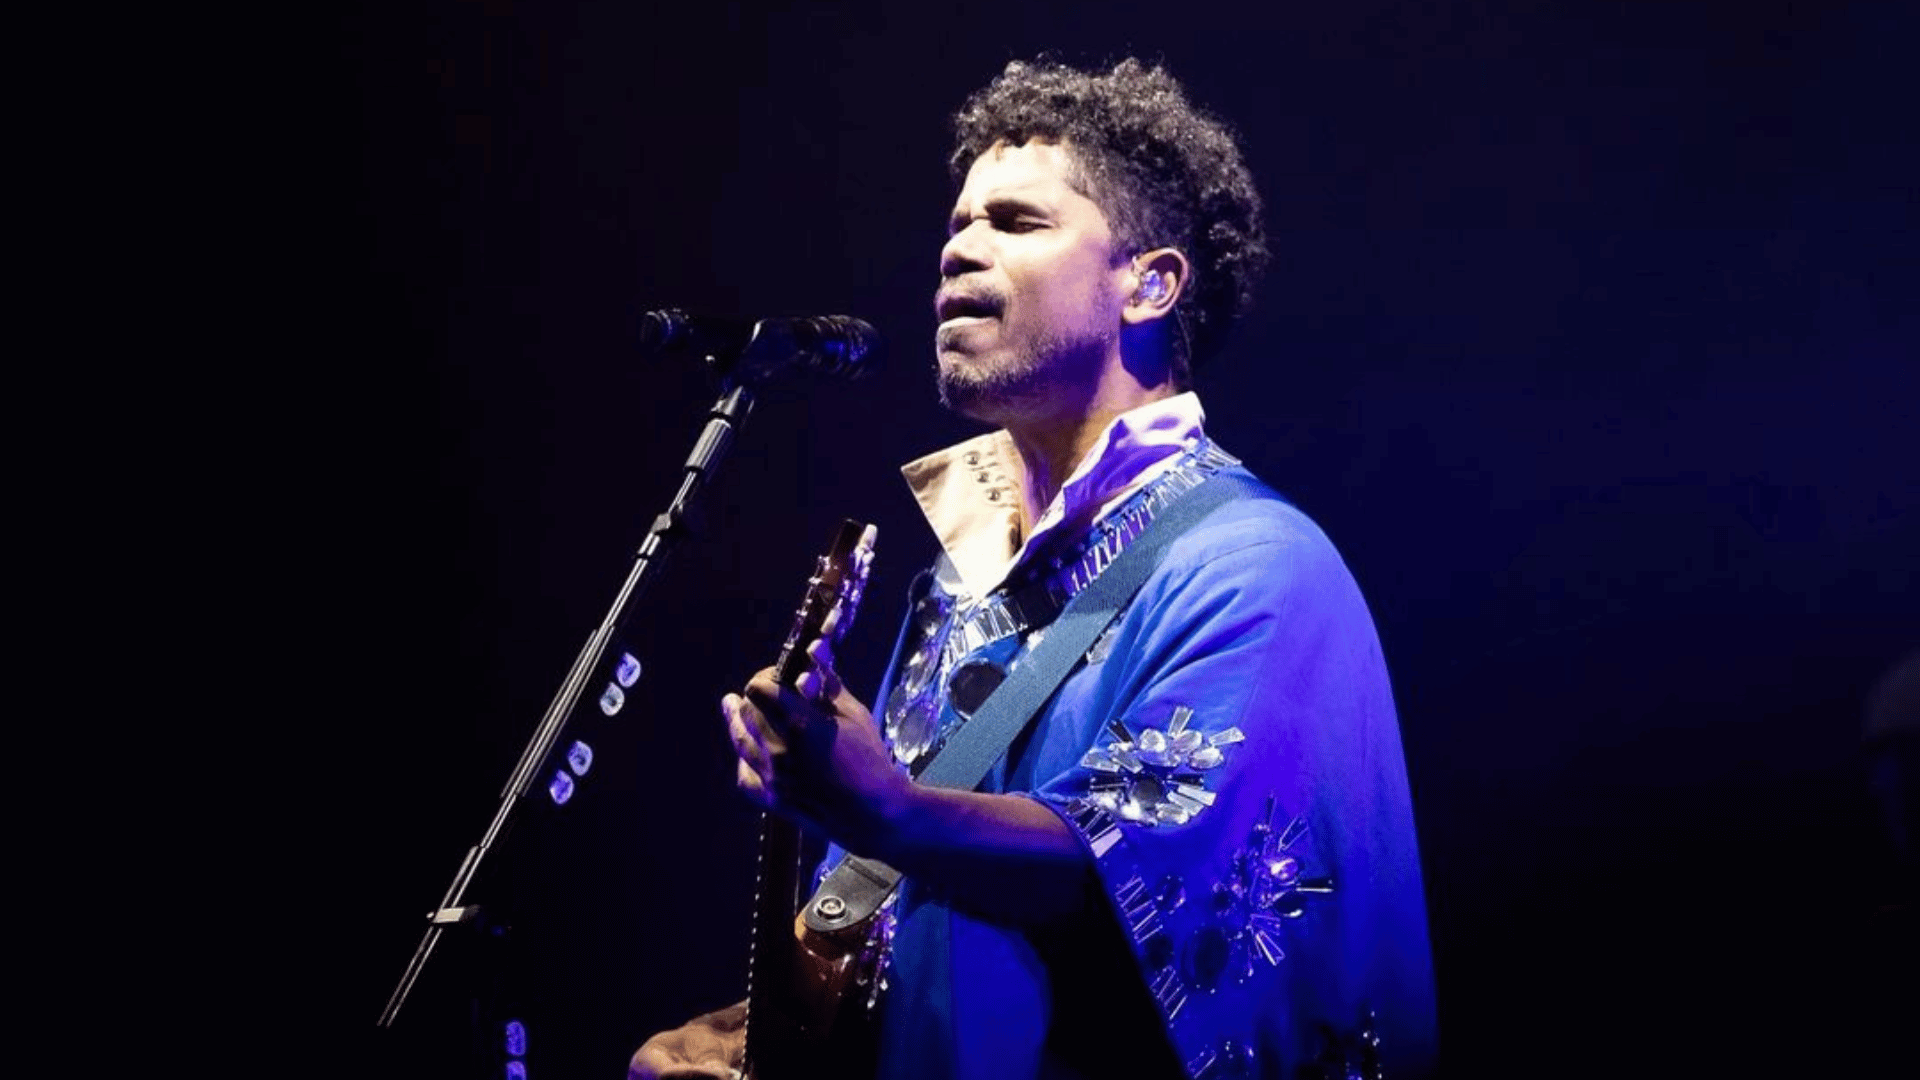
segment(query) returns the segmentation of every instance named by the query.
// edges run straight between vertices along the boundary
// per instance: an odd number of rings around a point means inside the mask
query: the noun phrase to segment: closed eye
[[[1048,223],[1045,215],[1037,206],[1024,200],[1009,198],[996,198],[988,201],[983,209],[996,229],[1007,232],[1025,232],[1045,227]]]
[[[1049,227],[1047,222],[1028,216],[1005,216],[989,214],[985,219],[997,231],[1011,233],[1025,233]],[[949,238],[960,232],[974,219],[950,223],[947,232]]]
[[[983,209],[985,218],[996,231],[1013,233],[1022,233],[1050,227],[1051,222],[1038,207],[1023,200],[996,198],[987,202]],[[955,235],[980,217],[969,217],[956,213],[948,222],[948,237]]]

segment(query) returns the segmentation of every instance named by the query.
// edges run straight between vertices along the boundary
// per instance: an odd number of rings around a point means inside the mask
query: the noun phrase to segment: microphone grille
[[[818,318],[818,338],[809,352],[809,366],[823,374],[836,378],[855,379],[865,376],[875,366],[881,338],[877,330],[864,320],[845,315],[831,315]]]

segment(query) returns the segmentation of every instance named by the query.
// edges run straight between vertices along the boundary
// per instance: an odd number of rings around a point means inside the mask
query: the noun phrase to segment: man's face
[[[942,402],[967,416],[996,423],[1055,414],[1089,391],[1106,363],[1117,359],[1128,264],[1115,256],[1113,234],[1101,209],[1069,183],[1073,162],[1062,145],[1030,142],[1018,146],[996,145],[974,161],[951,214],[948,240],[941,253],[941,284],[936,296],[936,359]]]

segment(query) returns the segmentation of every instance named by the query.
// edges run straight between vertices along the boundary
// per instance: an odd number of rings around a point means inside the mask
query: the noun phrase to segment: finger
[[[757,714],[762,719],[765,740],[774,754],[782,752],[793,738],[809,730],[813,721],[819,717],[826,699],[820,696],[821,685],[818,676],[809,671],[802,673],[789,687],[755,677],[746,688],[746,712]]]
[[[734,1080],[739,1075],[731,1066],[712,1060],[706,1060],[677,1066],[670,1070],[661,1074],[660,1080]]]
[[[831,640],[825,636],[815,640],[808,645],[806,651],[808,656],[816,668],[831,672],[835,667],[835,660]]]
[[[727,722],[729,739],[736,753],[757,771],[762,773],[769,772],[771,765],[771,754],[759,731],[759,725],[748,718],[742,710],[743,701],[734,695],[728,695],[722,702],[722,710]]]
[[[768,730],[776,730],[790,719],[783,714],[788,707],[782,696],[789,691],[777,682],[771,668],[755,675],[746,685],[744,693],[747,703],[759,712],[768,722]]]
[[[825,678],[817,671],[806,671],[796,680],[795,689],[801,697],[817,708],[825,704],[830,698],[825,692]]]
[[[815,700],[830,701],[839,696],[843,686],[834,666],[834,659],[831,645],[824,639],[819,639],[808,646],[807,654],[814,664],[814,671],[818,674],[819,684]]]
[[[765,778],[744,759],[739,759],[736,765],[736,786],[752,801],[763,809],[773,810],[770,788]]]
[[[749,734],[758,741],[768,759],[785,751],[786,744],[782,733],[771,717],[784,713],[786,706],[778,695],[755,701],[755,684],[749,683],[749,696],[727,695],[723,700],[723,708],[731,700],[731,712],[737,713]]]
[[[780,685],[777,672],[772,666],[756,672],[749,680],[745,688],[745,694],[750,698],[776,696]]]
[[[809,707],[817,712],[831,712],[833,703],[840,690],[838,679],[830,672],[807,671],[796,682],[795,693],[804,700]]]
[[[831,711],[832,704],[840,692],[839,681],[830,670],[826,672],[810,671],[803,674],[796,682],[796,692],[811,706],[818,711]]]
[[[694,1060],[688,1055],[675,1049],[665,1049],[650,1043],[636,1053],[629,1066],[628,1080],[730,1080],[734,1074],[729,1067],[714,1060]]]

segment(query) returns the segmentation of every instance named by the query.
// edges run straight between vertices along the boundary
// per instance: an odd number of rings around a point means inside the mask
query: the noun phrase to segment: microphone
[[[830,378],[857,379],[871,371],[881,338],[868,322],[844,315],[770,318],[755,321],[692,315],[676,308],[645,312],[638,337],[642,351],[647,354],[693,356],[713,365],[724,378],[755,382],[795,369]]]

